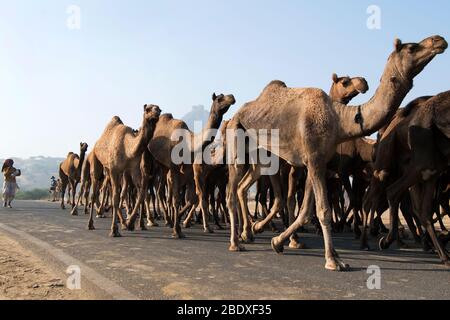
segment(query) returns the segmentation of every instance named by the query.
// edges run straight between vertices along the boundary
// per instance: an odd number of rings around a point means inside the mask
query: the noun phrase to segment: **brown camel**
[[[282,252],[284,242],[300,227],[308,223],[315,195],[316,212],[322,228],[325,247],[326,270],[345,270],[349,268],[339,257],[333,246],[331,234],[331,214],[327,196],[325,177],[327,164],[332,157],[338,144],[352,139],[369,135],[381,128],[399,107],[406,94],[411,90],[414,77],[438,54],[443,53],[448,46],[447,42],[440,36],[432,36],[419,43],[402,44],[400,40],[395,40],[395,51],[390,55],[378,89],[372,99],[367,103],[360,106],[346,106],[340,103],[333,103],[327,94],[321,90],[312,88],[301,89],[289,88],[281,81],[272,81],[255,101],[245,104],[236,114],[230,122],[229,129],[243,129],[262,147],[295,166],[306,166],[308,170],[305,197],[300,213],[294,223],[279,236],[272,239],[272,247],[277,252]],[[228,205],[230,213],[231,229],[230,250],[235,251],[244,249],[239,245],[236,229],[238,184],[244,171],[243,166],[236,164],[237,151],[232,149],[234,163],[229,165],[229,182]],[[268,130],[279,129],[279,140],[276,146],[258,141],[257,131],[261,129]],[[275,190],[275,202],[279,201],[280,193]],[[242,219],[248,219],[244,214]]]
[[[290,165],[284,161],[281,161],[283,170],[280,169],[279,174],[269,177],[266,176],[260,177],[260,172],[256,167],[250,166],[250,167],[242,180],[239,184],[238,195],[242,215],[249,215],[247,204],[247,194],[249,189],[256,179],[260,179],[260,181],[266,181],[266,187],[271,186],[270,191],[278,190],[287,195],[287,200],[288,224],[294,223],[295,199],[297,181],[303,169],[302,167],[296,167]],[[330,97],[332,101],[346,104],[359,94],[367,92],[369,88],[366,80],[361,77],[339,77],[333,73],[332,78],[333,82],[330,91]],[[244,219],[242,228],[243,230],[241,237],[244,241],[249,242],[253,241],[253,234],[262,233],[265,227],[282,208],[278,205],[285,202],[283,201],[274,202],[271,207],[270,213],[267,213],[267,209],[265,205],[262,206],[263,210],[263,220],[252,224],[252,233],[248,232],[248,228]],[[291,238],[289,246],[292,248],[303,248],[303,245],[298,243],[296,234],[294,233]],[[280,185],[281,181],[288,181],[288,184]],[[267,190],[263,191],[260,192],[267,194]],[[275,229],[274,224],[271,229]]]
[[[148,147],[153,156],[167,171],[167,183],[169,199],[169,209],[173,216],[172,220],[173,228],[173,236],[180,238],[184,237],[179,224],[181,216],[186,210],[194,210],[200,199],[204,199],[201,185],[198,190],[196,182],[198,177],[194,175],[193,165],[194,159],[193,155],[194,151],[204,150],[207,146],[213,142],[215,135],[210,131],[218,129],[222,121],[224,115],[235,102],[234,95],[219,95],[213,94],[212,99],[213,100],[208,121],[200,134],[194,135],[183,121],[174,119],[170,114],[162,115],[156,127],[154,136],[150,142]],[[172,151],[179,144],[178,140],[174,141],[173,133],[177,130],[182,130],[187,137],[183,137],[192,143],[188,152],[190,154],[188,163],[175,164],[172,160]],[[200,206],[202,210],[204,232],[212,232],[208,224],[206,204],[200,201]],[[181,198],[180,196],[183,186],[186,186],[186,194],[187,202],[183,209],[180,210]]]
[[[61,208],[65,210],[64,200],[65,192],[67,185],[70,185],[70,190],[72,194],[71,204],[73,209],[75,206],[75,199],[76,189],[81,177],[81,172],[85,157],[88,146],[86,143],[80,143],[80,156],[72,152],[69,153],[64,161],[60,164],[59,171],[59,175],[62,183],[61,194]],[[71,211],[73,215],[76,215],[76,212]]]
[[[209,207],[208,200],[209,196],[214,190],[216,185],[220,185],[220,182],[209,181],[211,177],[215,177],[215,179],[228,179],[223,175],[227,172],[224,171],[226,154],[224,141],[226,134],[226,129],[229,122],[224,120],[220,128],[221,135],[221,139],[211,144],[209,149],[212,162],[208,164],[204,163],[193,163],[193,169],[196,191],[202,213],[202,217],[208,217],[208,214],[203,214],[203,212],[207,212]],[[183,223],[184,227],[190,227],[191,221],[195,210],[195,206],[192,207],[188,215]],[[219,229],[222,229],[217,216],[213,210],[213,216],[215,220],[216,224]]]
[[[117,237],[121,237],[117,224],[117,217],[123,226],[128,226],[123,219],[121,211],[119,207],[120,197],[120,183],[124,172],[131,171],[140,165],[141,157],[153,135],[154,129],[159,118],[161,111],[158,106],[145,104],[144,108],[143,121],[138,134],[135,133],[132,128],[125,126],[118,116],[114,117],[106,127],[102,135],[96,143],[92,152],[94,154],[90,165],[92,189],[90,214],[88,226],[89,231],[95,229],[93,222],[93,215],[95,195],[98,193],[99,186],[103,172],[105,168],[111,184],[112,210],[112,223],[110,236]],[[138,196],[137,207],[144,196],[141,192]],[[130,220],[127,224],[130,225],[134,222]]]
[[[380,158],[377,158],[374,179],[379,179],[386,191],[389,207],[391,226],[389,234],[381,239],[379,244],[381,249],[389,247],[398,237],[398,209],[403,196],[409,189],[414,212],[427,232],[442,261],[446,266],[450,267],[450,258],[442,243],[438,240],[433,224],[434,201],[438,186],[437,182],[441,174],[447,170],[450,159],[450,90],[432,97],[419,98],[417,103],[410,104],[408,108],[401,110],[398,118],[386,131],[380,142]],[[394,157],[396,158],[395,166],[388,162]]]

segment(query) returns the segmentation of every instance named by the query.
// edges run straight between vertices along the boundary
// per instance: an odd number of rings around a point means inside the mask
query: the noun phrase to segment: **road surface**
[[[352,267],[351,271],[343,273],[332,272],[324,270],[323,245],[322,238],[312,233],[305,234],[303,238],[309,249],[301,250],[292,250],[286,247],[284,255],[277,255],[270,249],[270,240],[273,234],[269,232],[259,235],[255,243],[246,246],[248,252],[236,253],[228,252],[228,231],[217,231],[213,234],[204,234],[198,225],[185,231],[187,239],[177,240],[171,238],[171,231],[166,227],[153,228],[147,231],[122,232],[123,238],[108,238],[110,219],[95,219],[96,231],[86,231],[87,216],[71,217],[69,211],[60,210],[57,203],[16,201],[14,209],[0,208],[0,232],[16,241],[37,255],[46,263],[63,274],[70,265],[80,266],[82,287],[93,296],[103,299],[332,299],[450,299],[450,270],[441,265],[436,254],[422,253],[421,248],[403,249],[393,248],[383,252],[378,251],[362,252],[358,250],[358,244],[350,233],[334,235],[335,246],[341,257]],[[368,289],[367,282],[371,274],[367,274],[367,267],[377,265],[381,272],[381,289]],[[370,245],[375,248],[375,238]],[[376,284],[372,277],[370,283]]]

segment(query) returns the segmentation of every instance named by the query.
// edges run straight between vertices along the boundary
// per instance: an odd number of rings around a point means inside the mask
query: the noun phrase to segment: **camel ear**
[[[80,147],[84,146],[83,145],[82,141],[81,143],[80,141]]]
[[[394,41],[394,47],[397,53],[398,52],[401,50],[402,46],[402,41],[399,39],[397,37]]]
[[[332,77],[332,81],[335,83],[339,82],[338,81],[338,77],[336,73],[333,73]]]
[[[147,107],[147,104],[145,104],[143,108],[144,110],[145,111]]]
[[[212,99],[214,102],[217,98],[216,94],[214,93],[213,92]]]

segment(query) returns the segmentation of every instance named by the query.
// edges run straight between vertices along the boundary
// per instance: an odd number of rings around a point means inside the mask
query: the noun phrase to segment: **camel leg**
[[[407,170],[405,174],[399,179],[392,184],[387,188],[387,197],[389,206],[391,225],[389,232],[387,236],[380,239],[379,246],[381,250],[388,248],[392,243],[394,241],[398,239],[398,226],[399,220],[398,211],[401,197],[412,185],[416,184],[417,179],[417,175],[415,170]]]
[[[180,196],[180,182],[177,173],[174,174],[172,170],[170,170],[168,176],[168,182],[171,187],[172,191],[172,200],[173,220],[174,224],[172,237],[180,239],[185,237],[181,229],[180,224],[181,215],[179,213],[179,209],[181,201]]]
[[[72,208],[71,215],[75,216],[78,215],[78,211],[77,209],[81,202],[84,195],[85,182],[83,180],[80,185],[80,189],[78,197],[74,207]]]
[[[237,221],[239,212],[238,211],[238,202],[237,195],[238,185],[241,178],[243,169],[241,165],[229,165],[229,175],[227,201],[227,206],[229,211],[230,227],[231,234],[230,237],[230,244],[229,251],[242,251],[246,249],[239,242],[238,230]]]
[[[282,253],[284,249],[283,247],[285,242],[300,228],[310,222],[312,212],[312,208],[314,203],[314,196],[312,188],[312,185],[309,181],[309,174],[308,174],[306,183],[305,188],[302,204],[300,208],[300,212],[294,222],[283,232],[279,236],[272,238],[272,248],[278,253]]]
[[[326,169],[326,163],[321,163],[321,159],[311,159],[310,164],[308,167],[308,174],[311,174],[311,181],[315,195],[316,211],[322,230],[325,248],[325,257],[326,261],[325,268],[329,270],[338,271],[344,271],[349,269],[349,266],[342,261],[334,248],[331,233],[331,223],[332,219],[330,206],[327,200],[326,181],[325,177]]]
[[[104,217],[104,212],[109,202],[109,189],[108,185],[110,180],[105,178],[102,185],[101,190],[101,196],[97,197],[98,204],[97,207],[97,218],[100,218]]]
[[[156,194],[161,211],[162,210],[166,226],[170,226],[172,229],[173,225],[173,222],[169,214],[169,208],[168,208],[165,196],[165,186],[163,182],[163,177],[161,177],[160,181],[157,187]]]
[[[74,180],[70,179],[71,191],[71,196],[72,194],[71,201],[71,208],[72,210],[75,206],[75,201],[77,186],[78,184],[76,180]]]
[[[114,172],[109,172],[110,180],[111,184],[112,202],[112,219],[110,237],[121,237],[118,226],[117,222],[118,218],[118,215],[121,215],[120,211],[119,213],[120,207],[120,184],[121,176],[118,174]]]
[[[360,239],[360,250],[370,250],[368,242],[369,220],[371,224],[373,219],[374,213],[378,206],[382,195],[383,195],[381,182],[373,180],[367,192],[364,196],[362,210],[362,223]]]
[[[295,216],[296,198],[295,200],[296,192],[296,181],[299,177],[298,172],[299,172],[298,168],[292,166],[289,175],[288,181],[287,204],[287,208],[289,220],[288,225],[289,226],[293,224],[295,220]],[[298,236],[295,231],[291,236],[291,241],[288,247],[296,248],[300,248],[300,244],[298,244]]]
[[[154,204],[154,198],[150,195],[152,194],[148,194],[145,203],[147,215],[146,217],[147,219],[147,226],[150,227],[158,227],[158,223],[155,222],[154,217],[151,211],[150,206],[150,202],[153,202],[154,213],[155,211],[156,213],[155,202]]]
[[[99,176],[99,172],[100,168],[98,167],[99,165],[95,160],[91,165],[91,173],[90,171],[91,179],[92,190],[91,197],[91,205],[88,224],[88,230],[95,230],[94,223],[94,204],[98,196],[99,190],[99,183],[100,185]]]
[[[91,186],[90,180],[89,182],[88,180],[85,185],[84,194],[84,200],[85,204],[84,209],[84,213],[86,216],[89,212],[88,213],[89,203],[89,194]]]
[[[254,240],[253,234],[252,234],[248,218],[250,214],[247,204],[248,202],[248,189],[258,180],[261,175],[260,168],[258,165],[252,165],[241,180],[238,185],[237,195],[243,218],[243,230],[241,234],[241,239],[246,243],[253,242]]]
[[[283,202],[282,192],[281,187],[280,174],[269,176],[272,187],[274,194],[274,201],[269,213],[263,220],[253,224],[252,229],[253,233],[261,233],[264,229],[267,224],[270,223],[277,213],[280,212],[281,206]]]
[[[435,179],[424,182],[422,189],[418,185],[414,185],[411,189],[411,196],[417,199],[421,199],[420,203],[421,205],[421,210],[417,213],[422,225],[424,226],[433,243],[435,248],[438,252],[439,257],[446,267],[450,267],[450,257],[448,253],[445,248],[439,240],[437,236],[433,225],[431,221],[432,216],[433,199],[435,188]]]
[[[63,173],[61,169],[60,168],[60,172],[61,188],[61,209],[65,210],[65,194],[68,183],[68,179],[66,175]]]
[[[405,219],[410,230],[416,243],[420,243],[421,239],[418,233],[418,228],[414,222],[413,216],[413,212],[411,204],[411,201],[409,197],[405,197],[401,202],[400,206],[402,214]]]
[[[282,244],[285,237],[289,237],[297,228],[308,222],[308,216],[307,212],[311,212],[312,197],[311,192],[313,190],[315,194],[316,210],[317,214],[322,230],[325,247],[325,257],[326,261],[325,268],[329,270],[338,271],[344,271],[349,269],[349,266],[342,261],[337,253],[334,249],[331,234],[331,210],[327,200],[326,181],[325,177],[326,169],[326,164],[320,159],[310,159],[308,167],[308,174],[307,187],[308,191],[305,197],[311,198],[306,201],[307,205],[304,209],[302,205],[302,211],[295,223],[279,236],[272,239],[272,246],[276,251],[280,251],[279,248]],[[312,188],[308,186],[311,183]]]
[[[143,175],[139,170],[139,174],[133,172],[132,177],[131,175],[132,180],[137,192],[137,198],[132,210],[131,214],[127,220],[126,224],[129,231],[134,231],[137,215],[139,211],[143,206],[144,201],[146,192],[148,188],[147,180],[144,174]],[[143,222],[143,216],[144,212],[141,210],[140,215],[141,216],[140,221],[140,226],[141,230],[146,230],[145,224]]]
[[[207,193],[205,189],[206,185],[206,181],[205,177],[201,174],[194,174],[194,178],[195,184],[196,194],[198,198],[201,214],[202,212],[203,224],[203,228],[205,233],[214,233],[213,229],[209,227],[208,220],[209,214],[208,210]]]

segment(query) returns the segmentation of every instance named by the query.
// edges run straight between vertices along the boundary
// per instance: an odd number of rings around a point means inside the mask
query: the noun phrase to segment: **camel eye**
[[[408,47],[409,54],[410,53],[412,53],[416,51],[418,47],[417,45],[412,45]]]

